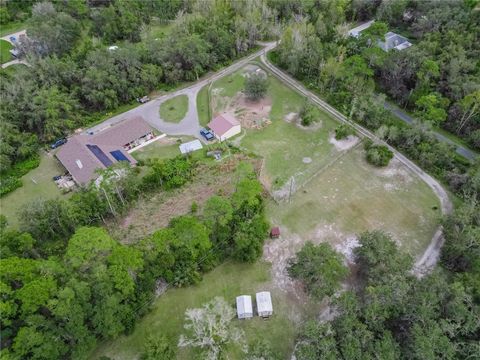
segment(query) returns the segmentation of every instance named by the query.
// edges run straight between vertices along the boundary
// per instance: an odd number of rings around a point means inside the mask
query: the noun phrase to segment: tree
[[[393,157],[393,152],[385,145],[378,145],[380,144],[375,145],[370,142],[372,141],[368,141],[365,143],[366,157],[368,162],[376,166],[380,167],[387,166]]]
[[[310,101],[306,100],[303,105],[300,111],[299,116],[301,120],[302,125],[304,126],[308,126],[312,124],[318,120],[318,115],[317,110],[313,104]]]
[[[32,42],[26,41],[28,47],[25,51],[48,55],[53,54],[62,55],[71,50],[75,45],[81,34],[81,28],[77,21],[67,14],[62,12],[57,12],[50,2],[41,2],[34,5],[32,9],[32,16],[27,25],[27,30],[28,38]]]
[[[235,328],[231,321],[235,318],[235,311],[222,297],[216,297],[211,301],[203,305],[201,308],[187,309],[185,313],[185,322],[184,327],[186,334],[181,334],[178,345],[180,347],[200,347],[204,352],[205,359],[213,360],[221,358],[226,346],[231,343],[242,344],[244,335],[242,330]]]
[[[416,101],[416,105],[420,110],[416,113],[421,119],[434,125],[438,125],[444,121],[445,121],[447,117],[447,113],[444,108],[449,105],[447,104],[449,103],[448,99],[442,97],[438,94],[433,93],[431,94],[422,96]]]
[[[175,356],[175,351],[174,349],[165,335],[158,336],[149,336],[146,341],[144,345],[144,349],[140,359],[144,360],[172,360]]]
[[[244,91],[247,98],[253,101],[258,101],[266,95],[268,88],[268,79],[265,73],[259,72],[251,72],[248,77],[245,78],[245,86]]]
[[[295,258],[290,259],[288,265],[288,272],[291,277],[301,280],[306,288],[308,293],[314,297],[320,299],[326,296],[332,296],[339,288],[341,283],[348,274],[348,269],[343,263],[341,256],[333,250],[328,243],[324,243],[316,245],[308,241],[297,254]]]

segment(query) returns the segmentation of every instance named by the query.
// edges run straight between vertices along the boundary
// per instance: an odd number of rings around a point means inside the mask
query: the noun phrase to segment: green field
[[[140,160],[145,160],[149,158],[156,158],[165,159],[172,158],[176,156],[181,154],[179,148],[180,143],[188,142],[195,138],[187,136],[181,136],[183,137],[168,138],[164,138],[156,141],[142,148],[137,150],[131,154],[135,159]],[[175,141],[180,138],[180,142]]]
[[[53,155],[51,154],[42,153],[40,165],[21,178],[23,186],[6,195],[0,199],[0,213],[6,216],[9,222],[13,226],[18,225],[18,219],[17,212],[25,205],[32,202],[36,198],[52,199],[58,196],[62,196],[62,192],[58,188],[52,179],[53,176],[63,174],[65,171]]]
[[[165,334],[172,338],[175,345],[183,331],[183,323],[185,310],[189,308],[196,308],[218,296],[223,297],[234,306],[236,295],[247,294],[254,296],[256,291],[265,290],[272,291],[272,299],[275,314],[267,321],[256,318],[244,321],[234,320],[245,332],[248,343],[252,343],[258,339],[264,339],[270,342],[273,348],[277,350],[281,358],[286,358],[292,350],[296,331],[295,324],[289,319],[295,305],[288,302],[284,293],[278,292],[270,287],[269,265],[263,262],[258,262],[254,264],[243,264],[227,262],[206,275],[202,281],[197,285],[185,288],[170,289],[157,300],[156,300],[150,313],[138,322],[134,332],[128,336],[122,336],[113,341],[107,342],[99,347],[92,357],[99,360],[101,356],[107,356],[117,360],[138,358],[146,338],[150,335]],[[177,359],[199,359],[199,354],[192,350],[180,348]],[[243,354],[234,346],[229,349],[230,359],[243,359]]]
[[[268,212],[273,222],[280,224],[304,238],[323,238],[336,242],[344,240],[348,236],[355,235],[367,230],[382,229],[390,233],[414,256],[424,251],[435,231],[440,217],[439,200],[425,183],[409,172],[404,166],[397,162],[384,169],[375,168],[367,163],[362,148],[350,152],[318,175],[301,190],[294,195],[289,203],[269,203]]]
[[[26,26],[25,22],[10,22],[6,24],[2,24],[0,27],[0,35],[1,37],[20,31],[26,27]]]
[[[163,120],[168,122],[179,123],[185,116],[188,110],[188,97],[185,95],[179,95],[163,102],[160,106],[160,116]]]
[[[9,51],[13,48],[12,44],[6,40],[0,39],[0,64],[3,64],[12,60],[13,58]]]
[[[209,96],[208,91],[209,85],[206,85],[198,92],[196,101],[197,109],[200,125],[205,127],[210,121],[211,119],[209,99]]]

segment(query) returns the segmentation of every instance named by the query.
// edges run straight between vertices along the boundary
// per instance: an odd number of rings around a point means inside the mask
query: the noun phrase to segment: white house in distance
[[[215,117],[208,125],[211,130],[219,141],[223,141],[236,135],[241,132],[241,126],[239,122],[231,115],[227,113],[223,113]]]
[[[237,314],[237,315],[239,319],[243,319],[252,318],[253,316],[253,312],[251,296],[247,295],[241,295],[236,298]]]
[[[272,315],[273,311],[271,296],[270,292],[266,291],[262,291],[264,292],[260,292],[256,293],[256,297],[257,311],[259,316],[264,317],[268,317]]]
[[[401,35],[397,34],[393,32],[387,32],[385,35],[385,41],[378,41],[378,46],[383,50],[387,52],[391,50],[391,49],[395,49],[399,51],[403,50],[412,46],[412,45],[407,38]],[[374,22],[374,20],[371,20],[360,25],[352,29],[348,33],[349,35],[358,39],[363,31],[369,28]]]

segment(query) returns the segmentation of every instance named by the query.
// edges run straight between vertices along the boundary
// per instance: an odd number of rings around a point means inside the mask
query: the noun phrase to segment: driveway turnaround
[[[276,46],[275,42],[264,44],[264,48],[234,63],[228,67],[192,85],[165,95],[156,98],[148,102],[126,112],[111,118],[85,131],[86,132],[97,132],[123,120],[135,116],[141,116],[154,128],[168,135],[189,135],[205,141],[199,132],[201,128],[199,121],[196,103],[197,94],[203,87],[222,77],[232,73],[238,70],[247,64],[251,60]],[[184,118],[178,123],[167,122],[160,117],[160,106],[163,102],[180,95],[186,95],[188,98],[188,110]]]

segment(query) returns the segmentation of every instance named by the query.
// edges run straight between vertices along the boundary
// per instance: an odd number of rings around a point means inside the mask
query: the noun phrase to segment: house
[[[97,133],[79,134],[73,136],[68,139],[67,143],[61,146],[55,156],[62,164],[70,174],[75,182],[79,185],[84,185],[97,178],[96,169],[104,169],[120,161],[126,161],[135,166],[136,161],[128,152],[154,137],[152,128],[148,124],[142,117],[137,116],[108,127]]]
[[[231,115],[227,113],[223,113],[215,117],[208,125],[211,130],[219,141],[223,141],[236,135],[241,132],[241,126],[239,122]]]
[[[270,237],[273,239],[278,238],[280,235],[280,231],[279,227],[273,227],[270,232]]]
[[[399,51],[403,50],[412,46],[412,45],[408,40],[407,38],[401,35],[391,32],[389,32],[385,34],[385,41],[379,41],[378,44],[380,48],[387,52],[393,49],[395,49]]]
[[[202,149],[203,147],[200,141],[198,139],[185,143],[181,143],[183,144],[179,145],[180,152],[183,154],[185,154]]]
[[[239,319],[243,319],[252,318],[253,316],[253,312],[251,296],[247,295],[241,295],[236,298],[237,314],[237,315]]]
[[[349,36],[356,37],[354,38],[359,38],[361,32],[369,28],[374,22],[374,20],[373,20],[366,22],[348,31]]]
[[[257,311],[258,315],[262,317],[268,317],[272,315],[273,311],[272,303],[271,298],[270,292],[266,291],[262,291],[264,292],[260,292],[256,293],[256,297]]]

